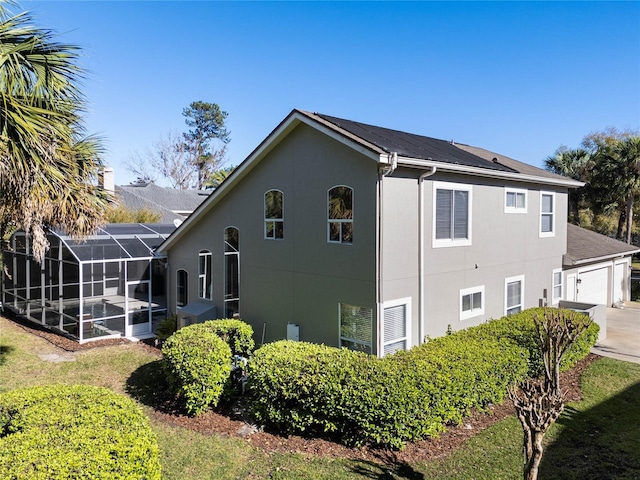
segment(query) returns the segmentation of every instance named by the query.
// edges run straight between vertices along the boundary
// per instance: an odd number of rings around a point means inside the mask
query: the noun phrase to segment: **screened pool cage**
[[[49,231],[48,236],[50,247],[41,265],[34,260],[29,238],[21,231],[11,236],[9,249],[3,251],[3,306],[41,325],[76,338],[80,343],[107,338],[123,337],[143,339],[153,336],[154,326],[167,315],[165,286],[166,258],[155,255],[154,251],[175,229],[175,225],[153,224],[109,224],[94,235],[77,242],[59,231]]]

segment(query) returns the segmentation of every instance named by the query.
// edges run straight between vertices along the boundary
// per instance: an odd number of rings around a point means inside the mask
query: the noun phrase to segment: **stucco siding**
[[[213,301],[220,317],[224,312],[224,228],[231,225],[239,229],[240,273],[240,317],[253,325],[257,340],[272,341],[286,337],[286,323],[300,324],[300,339],[338,345],[338,302],[375,308],[376,236],[376,189],[377,165],[374,161],[305,125],[300,125],[253,167],[199,222],[195,223],[169,251],[169,261],[172,281],[169,306],[175,309],[175,271],[184,267],[189,273],[189,302],[197,299],[197,256],[200,249],[205,248],[213,252]],[[353,187],[353,245],[327,243],[327,191],[338,184]],[[264,239],[264,194],[273,188],[284,193],[284,238],[280,240]]]
[[[566,223],[567,199],[566,190],[556,188],[554,210],[555,230],[553,236],[540,237],[540,186],[515,183],[506,186],[527,191],[527,213],[505,213],[505,184],[482,178],[437,173],[423,180],[422,211],[424,222],[423,251],[424,317],[424,335],[437,336],[444,334],[449,326],[455,330],[478,324],[492,318],[499,318],[505,314],[505,279],[524,275],[524,308],[538,306],[546,289],[549,304],[552,296],[552,271],[562,267],[562,256],[566,250]],[[419,171],[401,170],[383,180],[383,249],[382,288],[383,302],[404,297],[412,297],[412,336],[414,345],[419,341],[420,304],[419,293],[419,188],[418,181]],[[434,185],[471,185],[471,244],[466,246],[434,247]],[[483,301],[484,313],[464,320],[460,319],[460,290],[483,286]]]

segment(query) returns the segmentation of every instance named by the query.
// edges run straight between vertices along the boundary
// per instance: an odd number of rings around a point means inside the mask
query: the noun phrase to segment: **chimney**
[[[104,167],[101,175],[100,176],[99,181],[103,189],[113,194],[115,190],[115,185],[114,170],[112,167]]]

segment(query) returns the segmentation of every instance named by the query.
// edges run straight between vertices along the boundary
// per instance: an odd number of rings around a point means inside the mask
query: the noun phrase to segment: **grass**
[[[269,479],[290,480],[297,479],[344,480],[361,478],[423,480],[432,478],[445,479],[520,479],[522,430],[516,418],[508,418],[481,432],[450,455],[425,463],[388,466],[366,461],[324,458],[295,454],[269,453],[250,447],[243,439],[201,434],[176,426],[162,423],[152,417],[151,424],[158,437],[164,479]],[[567,406],[566,411],[546,436],[546,449],[539,478],[552,479],[594,478],[605,479],[640,478],[640,370],[640,365],[603,358],[592,364],[583,375],[583,400]],[[0,319],[0,392],[29,385],[59,383],[78,383],[105,386],[118,392],[131,394],[140,401],[148,414],[154,382],[158,374],[158,358],[135,346],[106,347],[74,353],[75,361],[56,363],[44,361],[37,354],[61,353],[43,339],[32,335],[4,319]]]

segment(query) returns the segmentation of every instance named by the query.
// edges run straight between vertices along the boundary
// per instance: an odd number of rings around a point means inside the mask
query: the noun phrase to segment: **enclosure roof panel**
[[[79,262],[87,262],[99,260],[107,260],[145,258],[155,256],[155,248],[159,245],[177,228],[173,225],[161,224],[108,224],[92,235],[80,240],[75,239],[56,229],[50,231],[60,239]]]

